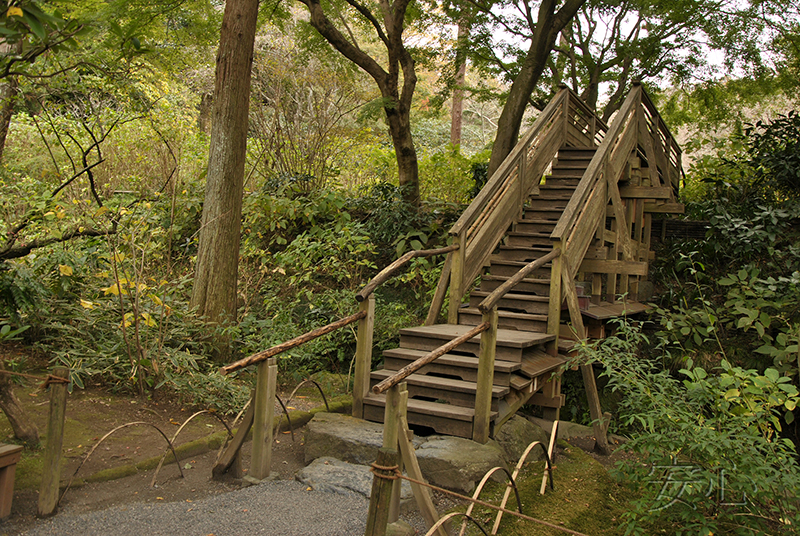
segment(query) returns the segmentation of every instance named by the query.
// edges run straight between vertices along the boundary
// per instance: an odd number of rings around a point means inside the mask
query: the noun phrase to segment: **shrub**
[[[780,436],[782,416],[789,420],[799,400],[797,387],[775,369],[768,369],[762,373],[733,366],[723,359],[719,369],[712,375],[688,359],[680,373],[683,379],[673,377],[657,359],[638,355],[637,348],[650,342],[638,327],[621,321],[616,335],[598,343],[581,346],[579,360],[602,363],[611,389],[622,394],[620,424],[628,430],[631,439],[622,447],[637,454],[637,458],[621,462],[617,473],[638,488],[643,497],[635,501],[624,525],[627,534],[646,534],[645,525],[658,524],[679,534],[793,534],[800,519],[797,500],[792,490],[800,488],[800,469],[794,444]]]

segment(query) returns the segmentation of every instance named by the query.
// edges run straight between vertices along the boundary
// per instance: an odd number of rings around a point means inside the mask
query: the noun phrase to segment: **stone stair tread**
[[[414,413],[439,417],[447,418],[460,421],[471,422],[474,418],[474,409],[470,408],[415,399],[408,399],[407,407],[409,413]],[[385,395],[375,395],[371,393],[364,398],[364,403],[373,406],[385,407]],[[496,417],[497,412],[492,411],[491,416],[492,418]]]
[[[557,369],[567,362],[562,356],[552,356],[544,352],[534,352],[527,355],[522,358],[522,365],[520,372],[530,378],[535,378],[543,374]]]
[[[521,349],[527,348],[548,342],[555,339],[555,335],[551,335],[535,332],[527,332],[504,329],[497,329],[497,345],[502,346]],[[412,328],[404,328],[399,331],[401,335],[424,337],[448,341],[465,334],[473,328],[473,326],[454,324],[439,324],[428,326],[420,326]],[[472,338],[470,342],[480,343],[480,335]]]
[[[434,361],[438,364],[459,367],[478,369],[479,358],[450,354],[445,354]],[[430,353],[420,350],[401,348],[396,348],[383,351],[384,356],[396,357],[413,361]],[[495,370],[506,373],[514,372],[520,368],[520,363],[500,360],[495,360]]]
[[[439,389],[443,391],[455,391],[465,393],[475,394],[477,387],[476,383],[456,379],[420,374],[412,374],[404,380],[410,385],[415,385]],[[385,370],[379,370],[371,373],[371,378],[376,380],[381,381],[395,374],[395,371]],[[493,385],[492,390],[492,396],[498,398],[504,396],[511,391],[508,387]],[[445,398],[444,394],[441,398]]]

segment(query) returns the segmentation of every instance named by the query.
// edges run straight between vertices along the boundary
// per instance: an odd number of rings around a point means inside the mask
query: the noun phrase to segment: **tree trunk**
[[[15,437],[31,447],[37,446],[39,442],[39,435],[37,427],[27,416],[24,412],[16,396],[13,391],[9,375],[0,373],[0,407],[7,417],[12,427]],[[4,370],[1,363],[0,370]]]
[[[464,90],[466,74],[466,55],[464,50],[470,29],[469,23],[464,16],[459,21],[458,28],[455,64],[456,73],[455,78],[455,87],[452,94],[451,121],[451,130],[450,141],[453,146],[461,145],[463,118]]]
[[[212,323],[235,319],[243,186],[247,139],[251,70],[259,0],[227,0],[224,13],[217,62],[207,180],[191,305]],[[225,347],[219,349],[226,358]]]
[[[9,76],[0,83],[0,162],[2,162],[4,153],[5,146],[10,124],[14,111],[14,98],[16,94],[18,86],[18,80],[16,76]],[[21,42],[15,45],[11,45],[7,43],[0,43],[0,54],[8,54],[13,49],[19,54],[22,50]]]
[[[530,47],[519,73],[513,83],[498,123],[496,136],[491,155],[488,173],[490,178],[513,149],[517,141],[521,124],[527,103],[544,70],[548,58],[555,44],[555,40],[559,33],[573,17],[586,0],[567,0],[559,10],[555,12],[556,0],[544,0],[539,7],[538,17]]]

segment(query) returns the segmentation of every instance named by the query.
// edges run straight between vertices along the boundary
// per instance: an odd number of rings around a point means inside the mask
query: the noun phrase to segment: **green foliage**
[[[637,453],[637,459],[619,463],[619,474],[634,484],[642,496],[626,515],[625,534],[652,534],[647,526],[659,525],[670,534],[792,534],[800,519],[796,497],[786,491],[800,487],[800,469],[794,444],[780,436],[781,418],[793,411],[800,400],[797,389],[788,377],[771,368],[763,372],[734,366],[723,360],[714,375],[687,360],[680,372],[683,379],[673,377],[658,360],[639,354],[640,347],[650,343],[639,327],[620,322],[616,335],[598,343],[580,347],[578,361],[601,363],[612,390],[622,395],[619,421],[631,437],[623,448]]]

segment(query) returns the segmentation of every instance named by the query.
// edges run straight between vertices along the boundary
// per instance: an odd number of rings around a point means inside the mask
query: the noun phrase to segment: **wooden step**
[[[571,197],[575,190],[577,185],[573,185],[560,183],[544,183],[539,186],[539,195],[545,196],[550,195],[568,196]]]
[[[549,222],[547,221],[557,222],[563,212],[563,209],[555,208],[543,208],[539,207],[539,208],[526,209],[523,213],[523,219],[527,221],[530,220]]]
[[[475,357],[452,354],[445,354],[432,363],[425,366],[417,372],[421,374],[433,374],[459,378],[464,381],[477,382],[479,358]],[[397,371],[428,353],[427,351],[399,348],[384,351],[384,368],[388,370]],[[510,385],[510,378],[512,373],[520,368],[520,363],[500,360],[495,359],[494,385],[506,386]]]
[[[523,218],[516,220],[512,225],[512,232],[531,233],[549,236],[554,229],[557,222],[556,220],[544,220],[528,219],[523,217]]]
[[[423,326],[400,329],[400,347],[405,348],[428,351],[434,350],[449,341],[468,332],[473,327],[468,325],[439,324],[430,326]],[[520,362],[525,350],[539,346],[554,339],[554,335],[505,329],[497,329],[496,359],[507,361]],[[458,347],[455,351],[479,357],[480,353],[480,336],[476,336]]]
[[[561,356],[552,356],[542,351],[534,351],[526,354],[521,362],[522,366],[520,372],[531,379],[556,371],[566,363],[566,359]]]
[[[477,383],[454,379],[418,374],[412,374],[404,380],[407,384],[410,399],[419,399],[431,401],[437,401],[463,407],[474,408]],[[497,399],[506,395],[511,391],[510,387],[493,385],[492,389],[493,409],[497,410]],[[395,371],[385,370],[379,370],[371,373],[370,379],[372,386],[393,375]]]
[[[516,290],[506,294],[498,303],[498,309],[502,310],[544,315],[548,314],[549,302],[549,297],[522,293],[517,289],[513,289]],[[473,291],[470,296],[469,305],[472,307],[477,308],[484,299],[490,295],[490,292],[480,291]]]
[[[438,434],[450,435],[458,437],[471,438],[474,415],[474,409],[413,399],[408,399],[407,419],[409,423],[433,428]],[[369,421],[382,423],[384,418],[385,395],[375,395],[370,393],[364,400],[364,418]],[[491,418],[495,418],[497,413],[492,411]]]
[[[508,261],[497,258],[493,258],[487,272],[493,276],[508,277],[512,277],[522,268],[529,263],[516,261]],[[550,270],[551,264],[547,263],[543,267],[533,271],[530,275],[531,278],[542,279],[550,279]]]
[[[518,261],[526,264],[545,256],[552,251],[553,247],[527,247],[508,245],[501,245],[496,249],[496,253],[492,254],[489,261],[493,263],[495,259],[506,261]]]
[[[515,291],[542,296],[549,296],[550,286],[550,279],[525,278],[513,288]],[[481,277],[480,291],[492,292],[510,278],[506,277],[496,276],[490,274],[486,274]]]
[[[524,210],[526,211],[553,210],[563,210],[567,205],[570,199],[569,196],[562,197],[552,196],[546,196],[548,197],[543,197],[532,199],[526,203]]]
[[[498,310],[498,326],[499,328],[529,332],[546,333],[547,327],[547,316]],[[464,325],[473,326],[480,324],[482,320],[482,315],[478,309],[467,307],[459,309],[459,323]]]
[[[506,245],[518,247],[534,247],[539,248],[548,246],[552,246],[553,241],[550,237],[550,233],[537,233],[513,231],[508,233],[507,232],[505,243]]]

